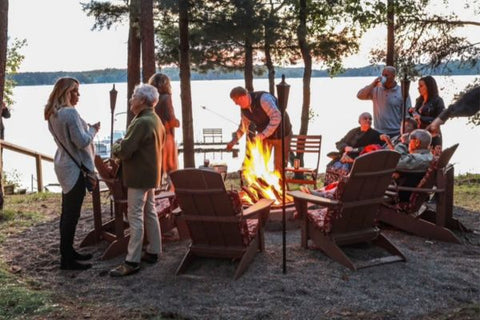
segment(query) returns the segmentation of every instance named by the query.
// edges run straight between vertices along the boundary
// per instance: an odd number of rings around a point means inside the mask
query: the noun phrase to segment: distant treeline
[[[99,70],[72,72],[32,72],[18,73],[9,77],[16,82],[18,86],[42,85],[52,85],[58,77],[71,76],[76,78],[82,83],[121,83],[127,81],[127,69],[105,69]],[[448,67],[442,65],[429,74],[436,75],[479,75],[480,71],[479,66],[473,67],[466,67],[454,62],[449,64]],[[236,79],[242,79],[244,75],[242,71],[237,71],[228,73],[217,71],[210,71],[206,73],[191,72],[191,80],[213,80]],[[381,72],[382,66],[367,66],[359,68],[350,68],[336,76],[341,77],[373,76],[377,75]],[[301,78],[303,75],[303,68],[298,67],[284,68],[279,67],[275,70],[277,78],[284,74],[288,78]],[[174,81],[179,80],[179,69],[174,67],[162,68],[162,72],[166,74]],[[313,70],[312,77],[329,77],[327,70]],[[256,73],[256,78],[267,78],[267,73],[265,69],[258,69]]]

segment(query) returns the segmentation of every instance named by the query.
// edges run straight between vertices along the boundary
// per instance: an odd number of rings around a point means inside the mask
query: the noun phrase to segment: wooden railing
[[[34,157],[36,161],[37,186],[39,192],[43,192],[43,182],[42,167],[41,162],[42,160],[49,161],[53,163],[54,159],[50,156],[28,149],[0,139],[0,148],[6,149],[23,154],[29,156]]]

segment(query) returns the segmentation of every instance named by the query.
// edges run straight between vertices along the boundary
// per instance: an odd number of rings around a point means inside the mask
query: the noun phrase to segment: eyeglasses
[[[372,120],[372,118],[370,117],[362,117],[363,120]]]

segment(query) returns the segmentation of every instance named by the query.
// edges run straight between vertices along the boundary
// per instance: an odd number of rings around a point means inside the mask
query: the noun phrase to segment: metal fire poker
[[[231,123],[235,124],[237,127],[238,125],[239,124],[230,119],[210,109],[205,106],[201,106],[201,108],[214,114],[221,118],[230,122]],[[253,131],[249,129],[246,130],[251,134],[255,135],[256,133]]]
[[[112,90],[110,90],[110,99],[111,119],[111,125],[110,144],[110,157],[112,157],[113,136],[114,126],[114,114],[117,96],[117,91],[115,88],[115,84],[113,84],[113,86]]]
[[[282,80],[276,87],[277,89],[278,103],[281,113],[281,138],[282,144],[281,148],[282,154],[282,168],[281,172],[282,180],[282,235],[283,257],[283,273],[286,274],[286,215],[285,202],[286,195],[285,166],[286,162],[285,155],[285,139],[284,135],[285,131],[284,122],[284,116],[288,101],[289,92],[290,86],[285,81],[285,75],[282,75]]]

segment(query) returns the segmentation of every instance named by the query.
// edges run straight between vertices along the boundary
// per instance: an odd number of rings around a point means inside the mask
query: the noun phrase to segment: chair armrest
[[[116,180],[117,182],[117,179],[111,178],[105,178],[98,176],[97,176],[99,181],[102,181],[106,183],[110,183],[113,184]]]
[[[261,199],[253,205],[243,211],[243,217],[246,218],[253,218],[260,213],[265,210],[270,210],[271,205],[274,203],[274,200],[266,199]]]
[[[158,194],[155,194],[155,199],[163,199],[167,198],[169,199],[174,197],[175,195],[175,193],[171,191],[164,191]]]
[[[299,199],[305,201],[323,205],[326,206],[332,206],[340,204],[341,202],[337,200],[330,199],[323,197],[317,196],[307,193],[300,191],[291,191],[287,193],[292,196],[296,199]]]
[[[182,211],[180,207],[176,207],[178,208],[175,208],[172,212],[173,215],[177,216],[182,214]]]
[[[446,191],[444,189],[434,188],[426,188],[408,187],[398,186],[396,189],[396,190],[401,191],[410,191],[415,192],[430,193],[434,192],[439,193]]]

